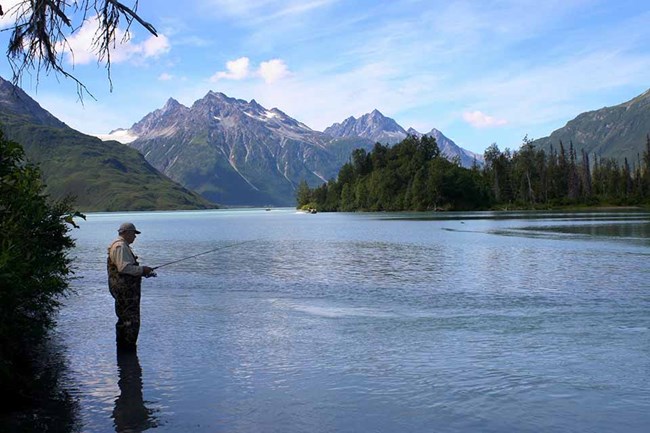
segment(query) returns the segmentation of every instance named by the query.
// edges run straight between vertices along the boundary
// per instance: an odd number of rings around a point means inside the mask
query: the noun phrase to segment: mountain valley
[[[249,102],[229,97],[221,93],[211,92],[188,108],[171,98],[163,107],[147,115],[128,129],[115,130],[114,134],[133,138],[128,145],[140,151],[151,164],[166,175],[211,201],[226,205],[290,206],[295,204],[295,189],[303,179],[312,187],[336,177],[341,166],[348,161],[353,150],[360,148],[369,152],[376,142],[392,145],[404,139],[408,134],[423,135],[414,130],[406,131],[393,120],[384,116],[376,110],[357,119],[351,117],[320,132],[312,129],[275,108],[268,110],[253,100]],[[476,160],[479,164],[483,157],[460,148],[435,129],[427,135],[436,136],[444,155],[450,159],[458,158],[461,164],[470,167]]]
[[[131,210],[196,209],[214,207],[218,204],[229,206],[294,206],[297,187],[303,181],[314,187],[336,178],[341,167],[350,160],[353,151],[360,148],[369,153],[378,143],[392,146],[410,135],[434,137],[443,156],[465,167],[482,166],[483,157],[461,148],[435,128],[424,134],[412,128],[405,129],[392,119],[375,110],[357,118],[351,116],[318,132],[276,108],[268,109],[253,100],[249,102],[211,91],[188,107],[171,98],[160,108],[148,114],[128,128],[116,129],[101,139],[83,134],[70,128],[9,82],[0,79],[0,120],[5,136],[22,144],[30,161],[40,165],[49,195],[56,199],[71,195],[76,196],[78,207],[83,210]],[[650,129],[650,90],[624,103],[581,114],[550,135],[532,142],[538,148],[558,148],[561,141],[567,150],[571,144],[579,155],[582,149],[601,158],[627,159],[632,167],[644,152]]]

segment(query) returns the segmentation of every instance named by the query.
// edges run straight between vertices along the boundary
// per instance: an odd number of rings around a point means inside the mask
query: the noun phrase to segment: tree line
[[[409,136],[392,147],[376,143],[370,152],[360,149],[355,150],[346,164],[340,169],[338,177],[311,189],[304,181],[297,188],[297,204],[299,208],[310,208],[322,211],[398,211],[508,209],[539,209],[565,206],[632,205],[650,203],[650,135],[646,139],[646,150],[632,162],[600,157],[577,151],[571,142],[567,148],[561,141],[558,147],[538,148],[526,137],[519,150],[500,150],[495,143],[486,149],[482,168],[476,161],[471,168],[461,167],[459,159],[449,160],[442,155],[434,138],[425,135],[421,137]]]
[[[548,149],[537,148],[526,137],[519,150],[513,152],[508,149],[502,152],[494,143],[485,151],[482,175],[490,190],[491,199],[494,205],[524,208],[544,208],[577,205],[638,205],[650,202],[650,136],[646,136],[646,149],[642,155],[638,153],[637,160],[631,162],[626,158],[621,162],[614,158],[607,158],[589,154],[583,150],[578,153],[572,142],[566,147],[562,141]]]

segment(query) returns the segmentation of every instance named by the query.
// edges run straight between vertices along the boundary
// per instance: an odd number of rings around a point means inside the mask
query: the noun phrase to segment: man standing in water
[[[142,233],[135,228],[134,224],[126,222],[120,225],[118,231],[119,237],[108,248],[107,266],[109,290],[115,301],[115,310],[118,320],[116,324],[116,340],[118,349],[135,349],[140,325],[140,313],[141,281],[143,276],[147,277],[153,275],[153,269],[147,266],[140,266],[130,246],[135,241],[136,235]]]

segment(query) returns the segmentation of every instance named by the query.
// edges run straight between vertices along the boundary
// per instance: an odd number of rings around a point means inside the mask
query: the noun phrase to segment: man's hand
[[[154,275],[154,272],[153,268],[147,266],[143,266],[143,276],[147,277],[152,276],[153,273]]]

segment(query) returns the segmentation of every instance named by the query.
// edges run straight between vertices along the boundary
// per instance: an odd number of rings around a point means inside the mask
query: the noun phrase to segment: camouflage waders
[[[107,261],[109,290],[115,301],[115,312],[118,318],[116,325],[116,341],[118,346],[127,347],[135,347],[139,333],[140,319],[141,277],[124,274],[119,273],[116,266],[112,263],[109,256]]]

